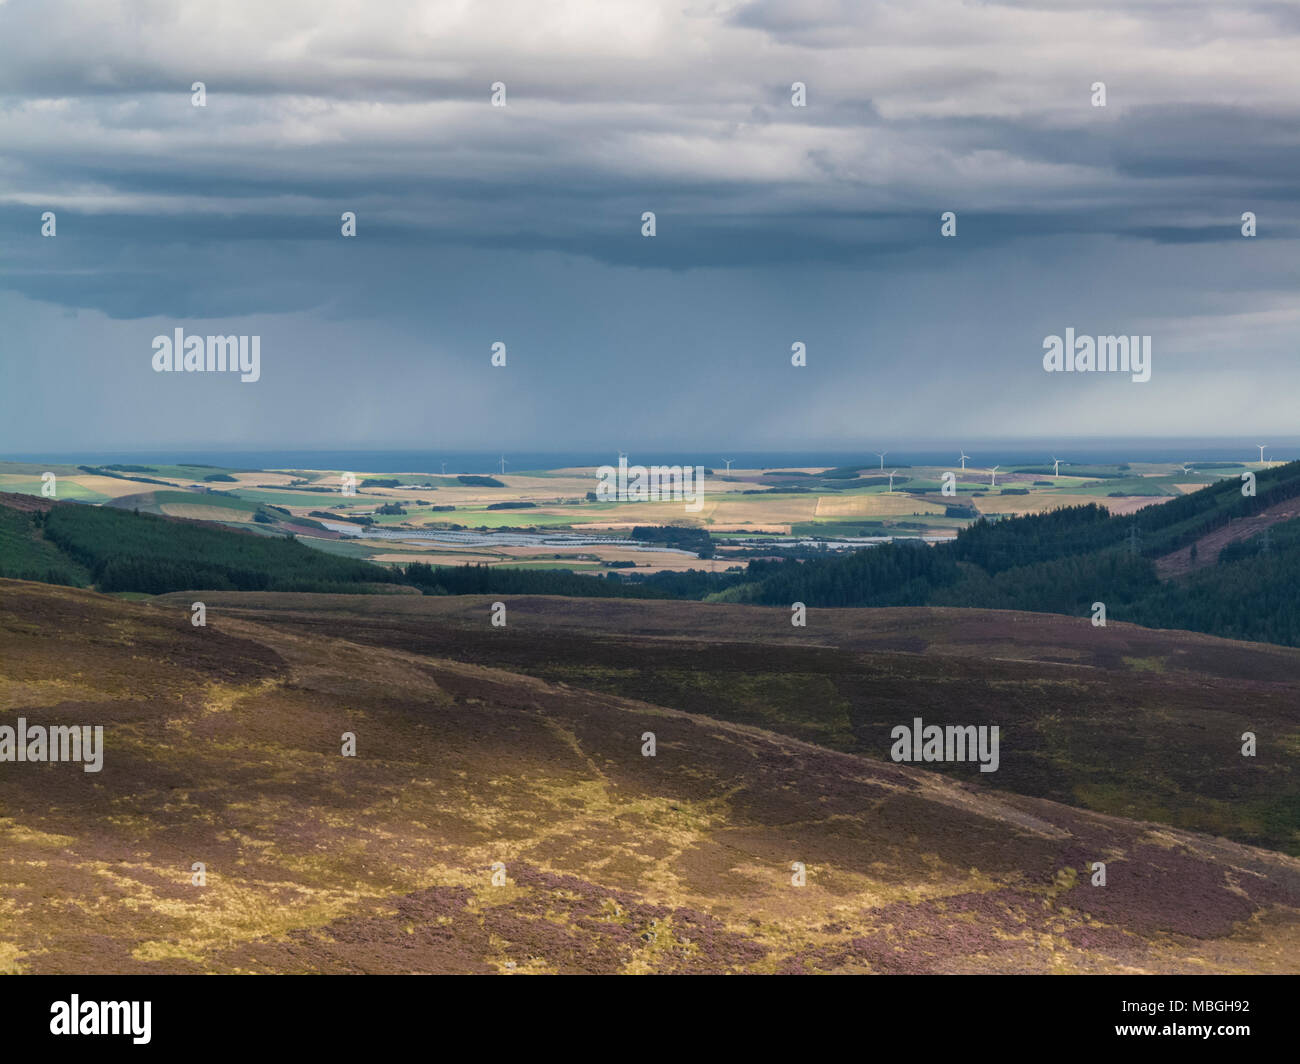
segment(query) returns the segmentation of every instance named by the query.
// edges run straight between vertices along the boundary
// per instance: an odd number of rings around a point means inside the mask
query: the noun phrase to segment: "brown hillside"
[[[1300,968],[1300,861],[1234,843],[979,788],[926,771],[829,750],[754,728],[546,682],[514,672],[350,640],[209,605],[208,627],[191,628],[185,608],[131,603],[68,589],[0,580],[0,721],[103,723],[107,750],[100,774],[69,764],[0,764],[0,969],[29,972],[988,971],[1280,971]],[[1108,885],[1091,887],[1087,873],[1093,860],[1108,862]],[[356,733],[358,757],[339,756],[342,732]],[[640,756],[645,730],[658,736],[658,757]],[[791,885],[791,861],[807,864],[807,886]],[[189,884],[194,861],[207,864],[207,886]],[[490,882],[495,861],[505,863],[505,885]]]

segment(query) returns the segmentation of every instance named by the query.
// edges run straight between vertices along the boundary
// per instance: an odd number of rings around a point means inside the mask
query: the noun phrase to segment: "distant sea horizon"
[[[157,449],[60,452],[0,452],[0,461],[29,462],[47,461],[53,464],[198,464],[247,469],[341,470],[368,473],[440,473],[445,461],[447,474],[500,474],[501,451],[385,449],[232,449],[208,447],[192,449]],[[1066,466],[1122,462],[1180,463],[1258,461],[1258,443],[1241,438],[1135,438],[1131,439],[972,441],[964,445],[969,464],[978,467],[1049,464],[1054,456]],[[644,465],[700,465],[721,471],[730,458],[734,469],[765,469],[878,465],[880,460],[873,450],[840,447],[749,451],[702,448],[690,450],[630,449],[628,463]],[[576,449],[549,451],[505,451],[506,474],[618,463],[617,450]],[[884,468],[957,464],[963,446],[930,443],[898,446],[885,452]],[[1264,452],[1268,461],[1291,461],[1300,456],[1300,437],[1278,437]]]

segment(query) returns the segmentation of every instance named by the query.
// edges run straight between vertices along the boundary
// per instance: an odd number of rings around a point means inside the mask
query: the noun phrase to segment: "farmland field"
[[[698,509],[683,502],[594,501],[586,496],[596,488],[596,470],[569,468],[493,475],[500,488],[464,483],[455,476],[417,472],[386,474],[339,470],[250,470],[159,463],[143,467],[150,472],[98,476],[60,465],[59,497],[180,517],[251,526],[258,510],[283,532],[299,531],[290,524],[320,510],[345,519],[364,516],[377,528],[396,531],[459,526],[478,530],[531,529],[624,535],[635,526],[669,525],[704,528],[718,534],[762,536],[773,551],[796,537],[949,537],[980,515],[999,518],[1097,502],[1117,513],[1129,513],[1194,491],[1218,479],[1237,476],[1246,466],[1229,466],[1192,477],[1175,466],[1088,467],[1093,476],[1001,470],[994,487],[987,471],[915,467],[903,468],[894,493],[879,470],[866,465],[856,473],[795,466],[776,471],[740,468],[706,477]],[[385,565],[417,557],[437,565],[481,561],[487,564],[555,567],[554,550],[512,553],[428,546],[419,542],[340,546],[336,536],[305,532],[302,542],[333,552],[372,558]],[[644,574],[689,569],[681,557],[593,545],[572,561],[578,569],[630,562]],[[39,495],[41,483],[32,463],[0,463],[0,489]],[[734,563],[725,553],[736,545],[723,535],[718,557],[696,559],[694,568],[717,572]],[[344,496],[340,490],[346,473],[354,476],[358,493]],[[954,472],[953,496],[942,496],[943,475]],[[178,487],[152,485],[126,476],[170,480]],[[302,482],[328,491],[289,491],[291,483]],[[964,517],[947,512],[953,504],[971,509]],[[404,513],[377,513],[381,507],[396,504]],[[399,480],[397,488],[365,482]],[[490,504],[533,504],[488,510]],[[209,481],[204,478],[223,474],[234,480]],[[289,514],[266,511],[265,506],[280,507]]]

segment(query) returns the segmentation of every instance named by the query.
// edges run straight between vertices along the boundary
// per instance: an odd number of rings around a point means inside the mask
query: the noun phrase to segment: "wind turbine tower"
[[[970,457],[962,450],[960,454],[961,469],[964,473],[965,469],[965,463]]]
[[[1265,464],[1264,457],[1264,451],[1267,444],[1263,444],[1261,445],[1257,445],[1260,451],[1260,463],[1261,465]]]
[[[880,470],[883,471],[884,467],[883,462],[883,458],[890,452],[872,452],[877,454],[880,460]]]
[[[1000,466],[994,466],[991,470],[991,487],[996,487],[996,473]]]

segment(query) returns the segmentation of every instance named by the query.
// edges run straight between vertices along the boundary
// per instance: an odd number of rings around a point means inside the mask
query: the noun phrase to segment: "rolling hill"
[[[891,729],[918,716],[937,722],[1000,726],[1003,760],[996,774],[975,774],[974,784],[1224,836],[1300,856],[1300,650],[1112,622],[1102,629],[1081,618],[987,610],[914,608],[810,610],[806,628],[792,628],[787,609],[700,603],[507,596],[508,626],[490,626],[492,596],[404,597],[211,593],[204,600],[237,617],[276,624],[277,628],[520,672],[573,689],[631,697],[873,758],[888,757]],[[1250,730],[1259,741],[1256,757],[1241,757],[1241,736]],[[182,611],[191,599],[176,594],[159,599]],[[936,770],[970,776],[967,765],[935,765]]]
[[[1300,967],[1300,862],[1286,855],[1164,825],[1107,815],[804,741],[793,736],[660,703],[526,674],[518,658],[560,641],[559,665],[573,660],[561,637],[589,642],[602,624],[607,651],[619,637],[693,647],[712,629],[713,653],[739,651],[735,607],[549,600],[515,605],[507,629],[490,629],[478,601],[420,598],[411,617],[404,598],[210,595],[207,628],[191,627],[187,602],[130,603],[82,590],[4,580],[0,582],[0,691],[4,721],[105,725],[104,769],[86,774],[77,765],[0,763],[0,969],[25,972],[1278,972]],[[841,655],[863,646],[960,670],[967,657],[986,658],[975,629],[948,631],[951,653],[939,650],[945,619],[925,612],[912,632],[849,627],[816,650]],[[1272,649],[1220,647],[1204,659],[1190,683],[1290,665]],[[542,612],[551,618],[549,642],[529,651],[510,640]],[[1169,733],[1154,713],[1131,723],[1152,745]],[[466,635],[475,626],[500,639],[495,665],[485,644]],[[422,626],[436,631],[434,645],[408,646]],[[772,655],[796,637],[787,630],[765,646]],[[1107,864],[1106,886],[1089,881],[1095,861]],[[345,732],[356,735],[356,757],[340,756]],[[642,756],[645,731],[656,733],[657,756]],[[792,884],[793,862],[806,866],[806,884]],[[192,885],[194,862],[205,864],[205,885]],[[1066,667],[1031,661],[1044,676]],[[683,622],[649,607],[695,615]]]

